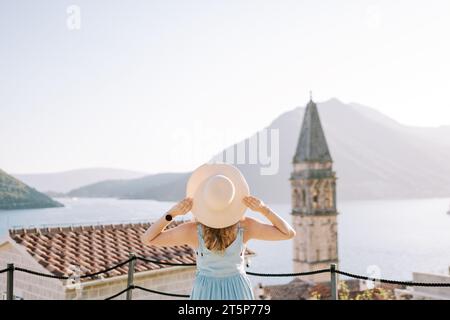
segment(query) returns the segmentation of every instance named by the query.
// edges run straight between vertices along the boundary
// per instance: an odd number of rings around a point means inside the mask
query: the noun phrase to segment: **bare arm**
[[[184,223],[178,226],[165,231],[163,230],[172,222],[165,219],[166,214],[151,225],[141,237],[142,242],[147,245],[164,246],[183,245],[187,244],[193,246],[197,246],[197,241],[195,229],[195,223],[191,222]],[[192,207],[192,199],[186,198],[180,202],[166,213],[169,214],[174,218],[177,216],[186,214]]]
[[[248,236],[248,239],[271,240],[285,240],[293,238],[297,232],[282,218],[274,212],[260,200],[252,196],[243,198],[243,202],[252,210],[260,213],[269,220],[272,224],[267,224],[255,219],[246,216],[246,224]]]

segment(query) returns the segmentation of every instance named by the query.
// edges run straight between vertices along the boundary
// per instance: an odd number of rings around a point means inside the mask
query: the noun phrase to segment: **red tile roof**
[[[297,277],[286,284],[272,285],[263,286],[263,293],[261,298],[265,299],[276,300],[306,300],[310,297],[309,291],[314,285],[314,283],[310,281],[305,281]]]
[[[285,284],[262,286],[262,298],[274,300],[306,300],[312,298],[313,294],[319,295],[321,299],[326,300],[331,299],[331,293],[330,282],[322,283],[316,283],[296,277],[290,282]],[[357,295],[363,293],[360,289],[360,280],[354,279],[348,279],[340,281],[345,283],[349,294],[349,298],[354,299]],[[394,288],[401,288],[401,286],[381,284],[378,284],[378,288],[374,289],[374,300],[380,300],[379,289],[382,288],[386,290],[393,295],[392,293]]]
[[[10,237],[17,243],[25,247],[28,253],[40,264],[54,275],[71,275],[70,266],[78,266],[81,270],[81,274],[93,273],[108,268],[128,259],[131,252],[149,259],[173,263],[195,263],[195,252],[188,245],[167,247],[147,246],[141,243],[140,237],[150,225],[150,223],[90,226],[10,230]],[[135,272],[163,269],[169,266],[145,262],[138,260],[135,266]],[[127,274],[128,267],[125,265],[102,275],[105,277],[112,277]],[[173,227],[183,222],[174,222],[168,228]],[[251,254],[251,250],[247,250],[247,254]],[[92,280],[91,277],[83,280]]]

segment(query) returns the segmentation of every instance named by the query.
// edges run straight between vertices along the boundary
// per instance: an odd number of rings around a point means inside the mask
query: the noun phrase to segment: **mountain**
[[[334,169],[338,177],[337,186],[338,199],[357,199],[409,198],[416,197],[450,197],[450,127],[424,128],[405,126],[371,108],[356,103],[344,104],[336,98],[317,104],[323,127],[334,163]],[[252,193],[270,202],[290,202],[290,190],[289,177],[292,170],[292,159],[296,146],[305,107],[298,107],[279,116],[270,125],[254,135],[227,148],[212,158],[224,161],[224,155],[232,149],[236,152],[241,149],[245,149],[245,159],[249,159],[249,141],[273,129],[279,132],[279,170],[274,175],[261,175],[261,169],[269,167],[260,161],[256,164],[236,164],[246,177]],[[136,180],[122,181],[114,196],[119,197],[130,197],[128,190],[133,190],[131,197],[154,199],[175,200],[183,198],[189,173],[171,175],[171,180],[164,181],[165,177],[156,175],[143,178],[139,188]],[[107,195],[106,189],[118,182],[109,181],[102,185],[88,186],[82,188],[85,195],[97,196],[102,194]],[[151,182],[158,176],[158,183]],[[75,191],[73,195],[82,195]]]
[[[89,168],[85,169],[80,169],[62,172],[52,173],[22,174],[13,174],[13,176],[31,186],[42,192],[49,192],[64,193],[83,186],[106,180],[119,179],[132,179],[142,177],[146,175],[145,173],[121,169],[103,168]]]
[[[0,210],[21,209],[47,208],[64,206],[56,201],[28,186],[22,182],[9,175],[0,169]]]
[[[439,146],[448,147],[450,146],[450,138],[445,138],[450,136],[450,125],[431,128],[429,127],[419,127],[409,126],[403,125],[396,121],[369,107],[356,103],[350,103],[349,105],[353,107],[360,113],[372,121],[379,122],[381,125],[386,126],[394,130],[403,131],[412,135],[415,135],[418,139],[422,139],[431,140],[430,142]]]
[[[144,199],[148,198],[163,201],[170,201],[179,197],[184,193],[184,185],[189,176],[189,173],[163,173],[159,174],[149,175],[142,178],[126,180],[109,180],[96,183],[70,191],[67,196],[78,197],[106,197],[123,198]]]
[[[334,163],[334,169],[338,177],[337,189],[338,199],[372,199],[426,197],[444,197],[450,195],[450,148],[444,147],[450,143],[450,135],[440,135],[441,128],[417,128],[405,126],[372,109],[361,105],[345,104],[336,99],[332,99],[318,105],[320,116]],[[304,108],[297,108],[282,115],[273,121],[267,129],[278,129],[280,137],[280,171],[274,176],[261,176],[256,165],[238,165],[250,182],[253,193],[271,201],[290,202],[290,187],[288,180],[292,167],[291,162],[299,134]]]

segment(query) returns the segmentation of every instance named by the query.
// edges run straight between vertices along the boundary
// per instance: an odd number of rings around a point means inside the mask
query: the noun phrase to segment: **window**
[[[302,207],[306,207],[306,193],[304,189],[303,188],[301,192],[302,198],[301,196],[302,201],[301,199],[302,203]]]
[[[313,191],[313,198],[312,196],[313,203],[313,208],[317,208],[319,204],[319,197],[320,193],[319,188],[315,187]]]

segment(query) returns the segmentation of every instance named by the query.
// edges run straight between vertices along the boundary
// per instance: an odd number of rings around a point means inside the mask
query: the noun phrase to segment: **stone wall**
[[[441,299],[450,300],[450,287],[413,287],[413,297],[416,299]],[[413,272],[413,282],[429,282],[450,283],[450,275],[431,274],[427,273]]]
[[[195,275],[195,267],[176,267],[172,268],[167,268],[160,271],[153,271],[134,274],[134,284],[146,288],[159,291],[180,294],[190,294]],[[67,290],[66,295],[67,299],[76,299],[99,300],[104,299],[119,292],[127,287],[127,276],[122,276],[113,281],[105,279],[104,281],[98,280],[88,283],[82,284],[82,289],[78,291],[78,297],[76,288]],[[157,300],[168,299],[187,299],[150,293],[138,289],[134,289],[132,295],[133,300],[140,300],[153,299]],[[126,293],[114,299],[123,300],[126,298]]]
[[[52,300],[65,298],[63,283],[61,280],[41,277],[21,272],[15,271],[14,274],[14,294],[19,297],[28,300],[34,300],[45,299]],[[25,268],[44,273],[48,273],[48,271],[37,263],[33,258],[10,243],[7,242],[0,246],[0,269],[3,269],[7,267],[7,263],[14,263],[15,266]],[[3,299],[3,294],[6,293],[7,272],[0,275],[0,292]]]
[[[104,299],[126,288],[127,284],[127,276],[121,276],[112,281],[108,279],[91,281],[82,283],[78,290],[75,288],[65,288],[65,281],[54,279],[41,277],[21,272],[14,271],[14,294],[17,296],[26,300],[41,300],[86,299],[92,300],[99,299]],[[195,267],[173,267],[160,270],[135,273],[134,278],[134,284],[147,288],[160,291],[181,294],[190,294],[195,276]],[[13,263],[17,266],[44,273],[49,273],[46,269],[41,266],[30,256],[25,252],[10,243],[7,242],[0,246],[0,269],[6,268],[8,263]],[[186,299],[150,293],[137,289],[133,290],[133,299]],[[0,300],[6,293],[6,289],[7,273],[1,273],[0,278]],[[125,293],[115,299],[125,299],[126,295]]]
[[[337,245],[337,225],[336,216],[305,216],[293,215],[293,226],[296,232],[296,236],[293,242],[293,254],[294,272],[302,272],[315,270],[325,268],[329,268],[330,263],[337,263],[338,258]],[[330,276],[327,272],[322,274],[307,276],[306,278],[317,282],[328,281]]]

